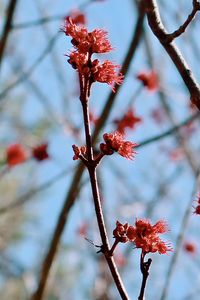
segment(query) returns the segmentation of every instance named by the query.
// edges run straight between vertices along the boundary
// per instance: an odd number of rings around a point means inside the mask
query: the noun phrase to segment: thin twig
[[[169,40],[170,42],[174,40],[174,39],[178,37],[185,32],[185,31],[188,26],[192,21],[194,18],[196,14],[200,9],[200,2],[199,4],[198,0],[193,0],[193,7],[192,11],[188,16],[186,20],[178,29],[173,32],[169,34],[168,35]]]
[[[142,275],[142,282],[140,292],[138,299],[139,300],[144,300],[145,298],[144,299],[146,285],[149,274],[149,269],[152,262],[152,260],[150,257],[147,261],[143,260],[145,259],[145,254],[147,254],[142,252],[141,254],[140,261],[140,268]]]
[[[4,26],[2,36],[0,40],[0,69],[1,67],[2,61],[4,54],[7,42],[8,37],[11,30],[12,23],[16,7],[17,3],[17,0],[10,0],[7,10],[7,17]]]

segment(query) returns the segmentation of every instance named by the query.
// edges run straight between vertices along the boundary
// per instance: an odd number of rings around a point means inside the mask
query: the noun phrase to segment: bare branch
[[[8,6],[7,13],[7,17],[4,26],[2,36],[0,42],[0,69],[1,67],[2,61],[6,46],[7,42],[8,36],[10,32],[15,11],[16,8],[17,0],[10,0],[10,2]]]
[[[168,34],[169,41],[173,41],[174,39],[178,37],[183,33],[184,33],[189,24],[191,23],[194,18],[196,14],[200,9],[200,2],[199,4],[198,0],[193,0],[193,8],[191,14],[189,14],[185,22],[176,30],[172,33]]]
[[[163,46],[174,63],[185,84],[188,89],[190,93],[191,98],[191,102],[200,110],[200,88],[193,74],[176,45],[169,40],[169,35],[161,20],[156,0],[145,0],[144,3],[149,25],[155,35]]]

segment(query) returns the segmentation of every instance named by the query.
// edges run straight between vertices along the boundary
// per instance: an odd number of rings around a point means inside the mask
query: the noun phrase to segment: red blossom
[[[21,144],[15,143],[17,144],[12,144],[7,147],[6,152],[6,161],[9,167],[12,167],[16,165],[20,164],[24,162],[28,159],[28,156],[26,151]]]
[[[113,153],[113,151],[119,152],[118,153],[118,154],[126,158],[131,160],[133,159],[136,152],[134,151],[134,147],[138,145],[137,144],[129,141],[125,141],[123,135],[117,131],[116,131],[112,133],[105,133],[103,136],[104,140],[106,144],[101,144],[100,147],[101,151],[105,154],[108,155]]]
[[[47,143],[44,143],[40,145],[33,148],[32,151],[32,156],[38,161],[42,161],[49,158],[49,155],[47,151],[48,145]]]
[[[121,66],[113,64],[112,62],[107,60],[101,64],[100,65],[98,60],[95,61],[97,61],[95,66],[92,71],[93,73],[93,77],[94,81],[97,81],[102,83],[106,83],[111,86],[113,91],[115,92],[115,88],[114,85],[116,84],[120,85],[123,81],[123,77],[125,77],[120,73],[117,71],[121,68],[119,67]]]
[[[89,41],[91,45],[91,52],[94,53],[104,53],[112,51],[113,49],[108,39],[108,35],[107,31],[100,29],[95,29],[90,33],[89,34]]]
[[[195,254],[197,250],[196,247],[196,245],[192,242],[190,242],[186,241],[183,246],[184,250],[189,253],[191,254]]]
[[[73,51],[73,52],[70,53],[68,61],[72,66],[73,68],[78,70],[81,75],[89,73],[90,70],[87,65],[88,61],[88,54],[84,53],[81,53]]]
[[[168,230],[166,222],[162,220],[158,221],[155,225],[152,225],[148,220],[142,219],[140,219],[135,221],[135,226],[130,226],[127,230],[127,236],[129,240],[135,244],[136,248],[141,248],[143,252],[143,253],[147,253],[152,252],[152,253],[157,252],[160,254],[164,254],[168,252],[168,251],[172,251],[172,249],[171,245],[163,241],[159,238],[158,234],[162,234],[166,232]]]
[[[116,223],[116,227],[113,231],[113,237],[119,242],[126,243],[128,240],[127,235],[128,223],[122,224],[118,221]]]
[[[64,33],[72,38],[72,41],[71,41],[75,48],[79,50],[80,52],[85,53],[90,52],[91,54],[94,53],[104,53],[109,52],[113,49],[112,48],[107,36],[107,31],[99,29],[96,29],[91,32],[87,32],[89,31],[83,26],[79,26],[75,24],[71,18],[68,18],[67,22],[65,22],[63,29],[62,29]]]
[[[150,91],[154,91],[158,89],[159,85],[158,77],[156,72],[153,70],[149,72],[142,72],[137,75],[136,78],[141,81],[144,86]]]
[[[115,120],[114,122],[117,126],[117,131],[123,134],[125,133],[126,128],[134,129],[136,125],[136,124],[141,123],[142,119],[141,118],[136,116],[133,109],[129,109],[124,115],[122,118],[123,119]]]
[[[84,146],[79,147],[75,145],[72,145],[73,150],[75,155],[73,156],[73,160],[78,160],[82,154],[84,157],[86,153],[86,147]]]

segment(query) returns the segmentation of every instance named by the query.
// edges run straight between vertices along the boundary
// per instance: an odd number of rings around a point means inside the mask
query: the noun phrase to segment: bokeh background
[[[70,39],[60,31],[64,18],[76,10],[84,13],[87,29],[102,28],[108,31],[114,51],[100,57],[122,64],[134,34],[138,18],[138,10],[137,1],[129,0],[80,1],[18,0],[0,71],[0,251],[0,299],[5,300],[20,300],[29,299],[37,286],[39,272],[64,202],[67,196],[78,162],[73,160],[72,144],[84,145],[84,134],[81,108],[79,100],[79,87],[77,74],[67,62],[66,55],[71,48]],[[123,84],[116,96],[108,118],[99,136],[97,144],[102,140],[102,133],[116,130],[116,120],[121,119],[128,109],[132,109],[141,122],[126,130],[126,138],[139,144],[134,161],[128,161],[116,154],[105,158],[99,168],[98,173],[102,200],[110,242],[116,220],[133,224],[136,218],[148,218],[153,222],[163,218],[169,225],[170,230],[164,239],[173,243],[174,252],[167,255],[152,254],[153,261],[147,288],[146,299],[175,300],[198,299],[200,278],[199,241],[200,220],[198,216],[192,214],[199,189],[198,179],[200,142],[200,129],[199,114],[190,104],[188,92],[170,59],[149,28],[145,17],[141,38],[138,43]],[[118,299],[117,291],[113,285],[106,265],[100,254],[96,254],[97,249],[85,239],[85,237],[100,246],[100,240],[94,212],[87,172],[81,178],[80,192],[69,212],[64,232],[50,274],[44,299],[53,300],[106,300]],[[115,253],[116,261],[131,299],[136,299],[140,288],[141,278],[139,267],[139,251],[132,245],[121,244]],[[176,42],[199,82],[200,79],[199,65],[200,47],[199,35],[200,17],[198,14],[187,30]],[[163,21],[169,31],[177,29],[184,21],[192,9],[192,1],[171,1],[157,0]],[[19,143],[29,152],[32,148],[47,142],[49,158],[41,161],[31,158],[25,162],[14,167],[8,167],[6,159],[6,151],[10,144]],[[97,83],[92,90],[90,105],[93,116],[99,117],[111,91],[109,86]],[[150,91],[136,76],[141,72],[149,72],[154,70],[160,82]],[[10,1],[0,1],[0,27],[2,31],[7,15],[7,8]],[[187,244],[194,246],[188,250]],[[92,128],[96,127],[93,121]]]

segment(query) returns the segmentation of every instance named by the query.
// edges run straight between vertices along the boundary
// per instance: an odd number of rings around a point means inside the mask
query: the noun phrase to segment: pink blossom
[[[115,151],[122,156],[126,158],[131,160],[133,159],[136,152],[134,151],[134,147],[138,145],[137,144],[129,141],[125,141],[123,135],[117,131],[116,131],[112,133],[105,133],[103,136],[104,140],[106,144],[101,144],[101,151],[107,155],[110,154],[112,154],[112,151]],[[111,153],[107,153],[107,151],[111,151]]]

